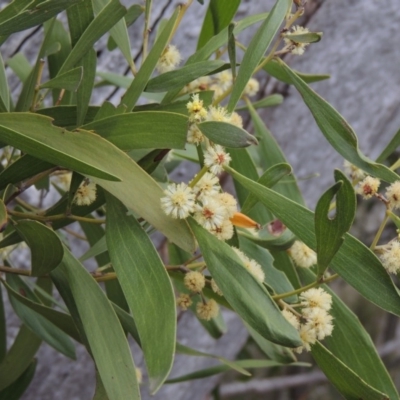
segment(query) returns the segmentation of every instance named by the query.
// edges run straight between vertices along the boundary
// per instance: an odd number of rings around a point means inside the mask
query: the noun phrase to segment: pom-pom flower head
[[[187,137],[187,141],[189,144],[193,144],[198,145],[202,142],[204,141],[204,136],[196,124],[191,124],[188,129]]]
[[[159,73],[163,73],[171,71],[175,69],[182,59],[180,54],[177,48],[173,45],[168,45],[162,54],[160,58],[156,67]]]
[[[203,274],[199,272],[195,271],[187,272],[184,278],[184,284],[187,288],[193,292],[197,292],[195,293],[201,292],[205,285],[205,278]]]
[[[317,263],[317,258],[316,253],[302,242],[300,241],[295,241],[291,248],[289,249],[289,253],[292,258],[297,266],[304,268],[309,268]]]
[[[296,42],[290,38],[290,34],[295,35],[297,35],[304,34],[309,32],[308,28],[306,28],[299,26],[294,26],[289,34],[284,39],[285,44],[286,42],[286,48],[293,54],[297,55],[301,55],[304,53],[305,49],[309,44],[309,43]]]
[[[265,275],[260,264],[255,261],[255,260],[251,259],[247,256],[240,250],[234,247],[233,248],[236,254],[237,254],[247,270],[261,283],[265,281]]]
[[[226,212],[224,207],[217,201],[212,197],[206,197],[202,199],[202,205],[196,203],[196,211],[194,216],[197,222],[201,225],[206,229],[210,231],[216,228],[221,226],[225,218]]]
[[[186,106],[188,111],[190,115],[189,119],[192,121],[196,122],[200,122],[207,117],[207,111],[203,106],[203,100],[200,100],[199,95],[200,94],[195,94],[191,96],[191,101],[188,102]]]
[[[354,181],[362,180],[365,176],[365,172],[353,164],[346,160],[345,160],[343,164],[344,170],[347,175]]]
[[[364,199],[368,199],[375,195],[378,191],[378,189],[380,185],[380,180],[376,178],[369,176],[368,176],[362,180],[359,184],[357,191],[358,193],[362,195]]]
[[[259,90],[259,81],[254,78],[250,78],[250,79],[246,85],[244,92],[244,95],[246,95],[250,97],[255,96]]]
[[[383,265],[388,272],[395,274],[400,271],[400,243],[397,239],[382,247],[383,248],[383,252],[380,256]]]
[[[196,310],[199,317],[200,318],[206,320],[210,320],[218,315],[219,309],[218,305],[215,300],[211,299],[206,303],[200,302],[196,304]]]
[[[77,204],[79,206],[86,206],[91,204],[95,201],[96,197],[96,187],[95,183],[85,180],[79,187],[75,195],[73,202]]]
[[[332,303],[332,299],[331,295],[321,288],[312,288],[305,291],[300,294],[301,305],[307,309],[318,308],[328,311],[330,310]],[[307,314],[308,311],[303,309],[303,313]]]
[[[218,144],[213,147],[208,147],[204,155],[204,163],[214,175],[217,175],[223,171],[223,167],[228,165],[231,160],[229,153],[225,152],[224,148]]]
[[[188,187],[184,182],[179,184],[170,184],[164,192],[166,196],[161,198],[161,206],[166,214],[178,219],[183,219],[188,217],[190,213],[194,211],[195,201],[195,195],[192,189]]]
[[[386,193],[386,197],[389,202],[389,207],[392,209],[396,209],[400,208],[400,181],[396,181],[387,188]]]
[[[176,298],[176,303],[181,309],[185,311],[186,310],[192,305],[192,301],[189,295],[185,293],[181,293],[177,299]]]

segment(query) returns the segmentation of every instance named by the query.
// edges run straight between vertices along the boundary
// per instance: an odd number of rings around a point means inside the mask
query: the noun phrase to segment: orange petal
[[[236,212],[230,220],[232,224],[238,227],[249,228],[255,228],[259,229],[261,228],[260,224],[250,218],[244,214],[240,213],[241,212]]]

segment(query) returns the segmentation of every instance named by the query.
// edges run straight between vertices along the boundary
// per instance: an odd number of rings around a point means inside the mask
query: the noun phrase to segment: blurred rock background
[[[309,0],[302,24],[312,30],[325,32],[322,41],[309,47],[303,56],[289,56],[284,58],[293,68],[306,73],[331,74],[330,80],[312,84],[313,88],[344,116],[357,133],[362,151],[371,158],[376,158],[400,126],[400,49],[398,42],[399,3],[395,0],[380,2],[372,0]],[[258,75],[262,88],[258,97],[280,92],[286,99],[281,106],[267,109],[260,113],[281,146],[297,176],[308,205],[313,208],[323,191],[333,183],[333,169],[342,167],[343,159],[328,145],[296,90],[263,75]],[[340,397],[316,369],[287,369],[255,371],[252,380],[245,380],[233,373],[187,383],[164,386],[153,399],[195,400],[208,399],[213,390],[219,393],[221,399],[335,399]],[[77,346],[77,363],[67,359],[44,343],[38,354],[38,366],[35,378],[23,400],[79,400],[92,398],[94,389],[94,375],[93,364],[83,348]],[[365,301],[352,289],[342,282],[336,282],[335,286],[344,299],[360,318],[373,338],[398,387],[400,383],[399,362],[400,334],[396,317],[387,314]],[[255,344],[249,339],[241,322],[231,314],[226,313],[228,332],[218,341],[211,339],[195,319],[189,314],[182,315],[179,322],[179,342],[204,351],[233,359],[237,357],[264,357]],[[194,1],[173,41],[186,57],[195,47],[206,7]],[[33,61],[42,38],[42,29],[32,29],[13,36],[0,48],[5,61],[20,51]],[[353,233],[364,242],[370,241],[380,221],[382,207],[362,204]],[[117,73],[127,73],[125,62],[117,50],[110,52],[106,50],[106,37],[96,44],[99,70]],[[203,358],[178,356],[172,377],[207,367],[213,362]],[[179,2],[175,0],[154,1],[152,23],[154,36],[159,21],[170,16]],[[269,10],[275,1],[243,0],[235,20]],[[142,18],[129,28],[133,56],[140,60],[142,29]],[[122,92],[108,87],[96,88],[92,103],[99,104],[106,99],[118,104]],[[7,311],[10,341],[20,326],[10,307]],[[18,95],[20,86],[8,69],[12,92]],[[248,30],[238,37],[242,43],[248,44],[254,31]],[[135,363],[144,367],[140,352],[133,344]],[[184,164],[178,173],[185,177],[192,171],[192,166]],[[131,6],[137,1],[121,0],[124,5]],[[151,398],[144,386],[143,399]],[[9,1],[0,1],[1,7]]]

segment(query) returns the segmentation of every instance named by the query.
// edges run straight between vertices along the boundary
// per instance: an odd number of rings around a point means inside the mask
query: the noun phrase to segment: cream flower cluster
[[[245,254],[240,250],[234,247],[232,248],[239,257],[245,267],[260,283],[263,283],[265,279],[265,275],[260,264],[253,259],[251,259]]]
[[[184,183],[176,184],[170,184],[164,192],[165,196],[161,198],[161,205],[165,213],[173,218],[184,219],[191,215],[195,218],[198,223],[221,240],[229,240],[233,235],[233,225],[230,220],[237,210],[237,203],[235,198],[228,193],[222,192],[217,176],[207,171],[192,189]],[[210,169],[216,172],[216,167]]]
[[[301,241],[296,240],[288,251],[290,256],[298,267],[305,268],[309,268],[317,263],[317,257],[316,253]]]
[[[331,335],[334,327],[332,322],[334,318],[329,314],[332,304],[332,299],[331,295],[321,288],[312,288],[300,294],[301,315],[298,316],[286,309],[282,310],[283,315],[289,323],[297,329],[301,338],[303,345],[293,350],[300,354],[303,350],[310,351],[312,343],[313,345],[318,340],[322,340],[326,337]]]
[[[182,58],[179,51],[176,46],[172,45],[168,45],[165,49],[157,63],[156,68],[159,73],[163,73],[171,71],[175,69],[180,62],[181,62]]]
[[[200,91],[209,90],[214,91],[214,98],[217,98],[232,87],[233,84],[232,73],[230,70],[224,70],[213,77],[207,76],[199,78],[186,85],[184,91],[187,93],[192,93]],[[244,91],[244,95],[251,97],[256,95],[259,91],[260,87],[258,80],[254,78],[250,78],[246,86]]]
[[[211,299],[207,300],[202,295],[202,300],[196,304],[196,313],[200,319],[209,320],[216,317],[219,311],[219,307],[215,300]],[[186,288],[192,292],[196,294],[200,294],[205,286],[206,281],[204,276],[201,272],[197,271],[191,271],[186,273],[183,282]],[[193,303],[192,299],[190,294],[186,293],[181,293],[176,300],[176,304],[184,311],[191,307]],[[214,284],[216,288],[216,284],[214,283]]]
[[[400,270],[400,243],[398,240],[394,240],[381,247],[381,252],[380,257],[382,264],[389,273],[397,274]]]
[[[284,39],[284,41],[286,45],[285,49],[286,49],[291,53],[296,55],[300,55],[304,54],[304,52],[309,43],[296,42],[290,38],[290,34],[294,35],[298,35],[302,34],[309,33],[309,32],[308,28],[306,28],[299,26],[294,26],[288,34]]]
[[[97,195],[96,192],[96,184],[85,179],[83,183],[81,184],[77,190],[73,200],[74,204],[75,203],[79,206],[86,206],[92,204],[95,200]]]
[[[210,106],[207,110],[204,106],[203,100],[201,100],[198,93],[192,95],[190,101],[186,104],[189,115],[189,126],[187,136],[187,143],[198,145],[206,140],[205,138],[196,124],[205,121],[216,121],[229,123],[242,128],[242,118],[236,112],[230,113],[227,112],[226,108],[219,106],[218,107]]]

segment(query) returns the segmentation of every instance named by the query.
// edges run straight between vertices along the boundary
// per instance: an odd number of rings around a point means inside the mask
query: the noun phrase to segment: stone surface
[[[309,47],[304,56],[287,58],[289,64],[300,71],[331,74],[331,80],[313,84],[313,88],[338,109],[358,133],[361,149],[370,157],[376,157],[400,126],[400,113],[396,112],[400,102],[400,76],[398,67],[400,60],[400,49],[397,42],[397,30],[400,11],[397,0],[388,0],[382,3],[371,0],[322,0],[309,2],[314,12],[306,17],[309,28],[324,32],[323,41]],[[262,115],[283,149],[299,178],[305,178],[317,172],[321,175],[317,178],[302,180],[300,184],[309,205],[313,206],[321,194],[333,181],[332,169],[342,165],[342,159],[329,146],[314,122],[309,112],[294,89],[269,81],[267,85],[267,91],[274,90],[287,94],[283,106],[264,111]],[[82,346],[77,346],[78,362],[72,362],[44,344],[38,353],[39,362],[36,375],[28,392],[24,395],[23,400],[39,400],[91,399],[94,389],[94,377],[93,364]],[[187,313],[179,320],[179,340],[198,349],[233,359],[246,340],[246,333],[240,321],[228,313],[226,318],[229,329],[227,334],[218,341],[212,340],[194,318]],[[219,377],[182,384],[164,386],[154,398],[159,399],[201,400],[207,397]],[[173,41],[187,56],[195,45],[205,8],[195,2],[189,11],[186,19]],[[41,39],[41,32],[31,35],[31,30],[16,35],[2,47],[2,54],[5,60],[19,47],[29,59],[34,59],[37,47]],[[104,50],[105,38],[96,45],[99,56],[99,70],[121,72],[125,70],[125,62],[117,51],[110,53]],[[209,366],[212,361],[204,358],[178,358],[171,376],[176,376]],[[245,0],[240,7],[238,19],[250,14],[268,11],[273,1],[260,2]],[[171,14],[178,1],[170,0],[154,2],[153,22]],[[113,94],[112,88],[97,89],[92,100],[97,105],[109,96],[113,103],[118,104],[122,91]],[[134,26],[130,30],[134,56],[138,53],[141,42],[141,30]],[[15,335],[18,323],[9,311],[10,339]],[[141,353],[135,348],[134,353],[135,361],[142,366]],[[239,39],[248,44],[251,33],[244,33]],[[12,88],[16,94],[21,89],[16,81],[12,81]],[[143,398],[150,398],[144,386]],[[132,5],[132,1],[125,0],[124,5]]]

